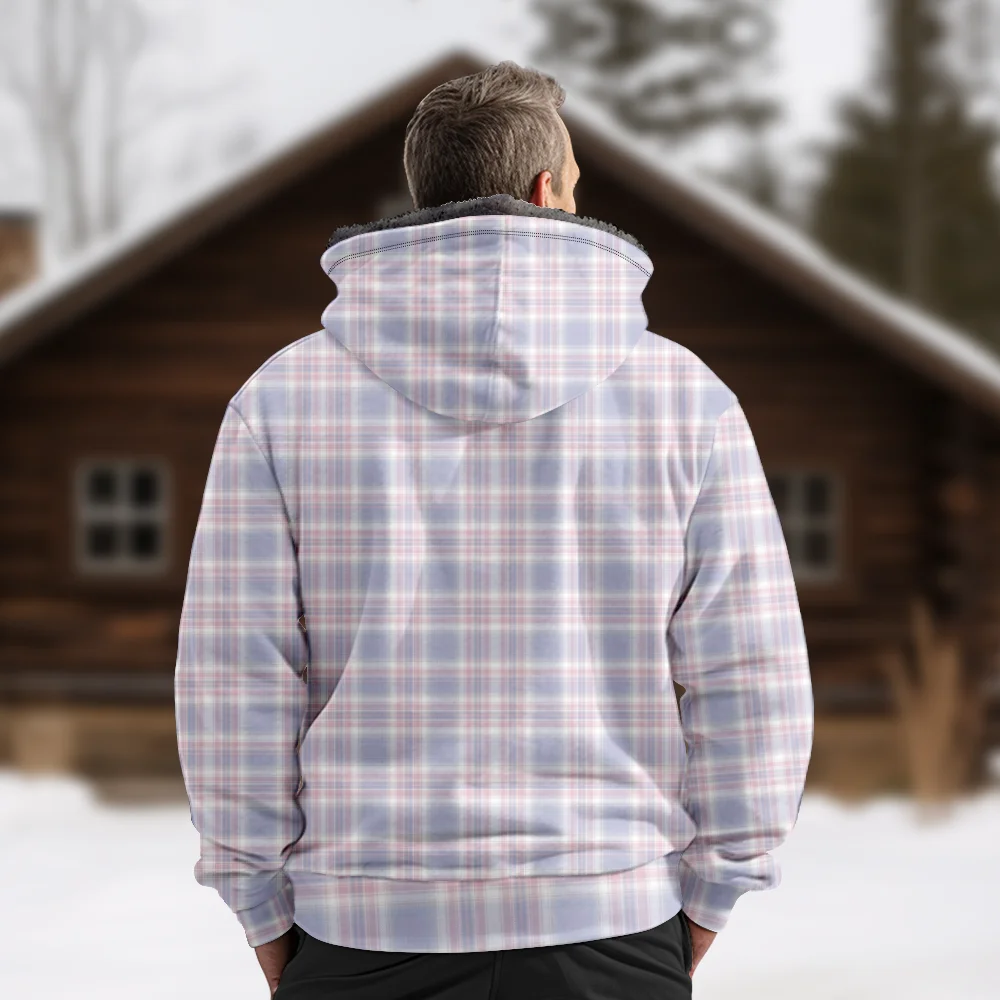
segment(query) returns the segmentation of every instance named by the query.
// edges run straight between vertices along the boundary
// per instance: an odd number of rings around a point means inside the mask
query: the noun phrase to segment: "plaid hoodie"
[[[359,949],[416,952],[490,951],[563,944],[641,932],[684,910],[698,924],[721,931],[741,893],[778,886],[777,849],[797,821],[812,744],[813,700],[804,630],[783,533],[746,417],[735,394],[691,351],[648,330],[641,296],[654,268],[636,238],[600,221],[494,194],[337,230],[321,261],[337,289],[317,331],[279,350],[232,396],[223,413],[192,546],[179,630],[174,689],[179,757],[201,850],[194,878],[218,891],[256,947],[298,924],[320,940]]]

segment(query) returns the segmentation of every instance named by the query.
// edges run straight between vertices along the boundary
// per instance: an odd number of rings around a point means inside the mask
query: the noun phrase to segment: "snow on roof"
[[[669,211],[675,212],[707,236],[741,255],[745,261],[801,295],[935,381],[975,401],[1000,418],[1000,356],[969,335],[890,294],[837,261],[813,240],[742,196],[667,159],[661,149],[627,131],[604,110],[581,96],[571,95],[561,111],[575,142],[604,145],[616,154],[603,165]],[[17,346],[3,344],[26,325],[49,330],[148,270],[162,259],[244,209],[251,199],[290,179],[288,164],[303,172],[313,164],[298,151],[322,147],[321,139],[368,105],[371,96],[343,109],[304,136],[270,151],[238,172],[207,185],[178,208],[94,243],[64,266],[0,298],[0,361]],[[468,73],[497,61],[493,54],[468,47],[435,57],[416,76],[435,79],[437,71],[468,63]],[[409,80],[387,79],[380,95],[412,85],[413,75]],[[233,191],[251,185],[255,191],[236,198]]]

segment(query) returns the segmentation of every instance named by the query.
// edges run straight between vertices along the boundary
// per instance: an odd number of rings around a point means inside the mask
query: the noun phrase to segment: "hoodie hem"
[[[481,952],[552,946],[591,941],[642,932],[666,922],[682,908],[678,872],[679,852],[628,870],[584,876],[517,877],[488,880],[404,880],[358,876],[339,876],[307,871],[286,871],[294,886],[295,922],[313,937],[330,944],[366,950],[418,953]]]

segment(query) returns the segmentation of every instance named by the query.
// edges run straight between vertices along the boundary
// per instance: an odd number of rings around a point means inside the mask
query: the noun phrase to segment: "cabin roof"
[[[891,356],[1000,419],[1000,357],[966,333],[887,292],[833,258],[814,241],[740,195],[666,160],[662,152],[628,132],[598,107],[574,95],[571,106],[560,110],[577,148],[622,183],[692,227],[696,231]],[[35,280],[0,299],[0,365],[175,256],[197,240],[237,218],[274,193],[412,110],[427,92],[442,81],[476,71],[497,60],[490,54],[466,47],[439,57],[416,73],[388,81],[382,88],[297,140],[265,156],[234,177],[228,177],[197,194],[178,211],[94,243],[54,274]]]

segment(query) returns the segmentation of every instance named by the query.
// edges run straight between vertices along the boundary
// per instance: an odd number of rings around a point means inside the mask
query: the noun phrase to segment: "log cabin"
[[[320,328],[320,315],[333,294],[318,261],[334,228],[412,209],[401,162],[405,127],[420,98],[439,83],[495,62],[466,49],[446,54],[154,224],[122,233],[88,250],[65,269],[7,293],[0,306],[0,761],[13,768],[179,777],[173,714],[173,673],[178,625],[190,549],[215,438],[228,399],[278,349]],[[733,193],[677,167],[581,99],[572,97],[562,110],[583,175],[577,190],[577,212],[612,222],[641,240],[656,268],[643,298],[651,330],[693,350],[734,390],[747,413],[781,519],[795,574],[813,670],[817,728],[809,784],[835,788],[849,770],[873,788],[905,786],[893,693],[878,665],[879,650],[910,643],[910,601],[920,595],[961,639],[963,676],[986,692],[989,742],[1000,743],[996,690],[985,685],[996,669],[1000,627],[1000,357],[969,336],[879,290],[832,259],[800,232]]]

